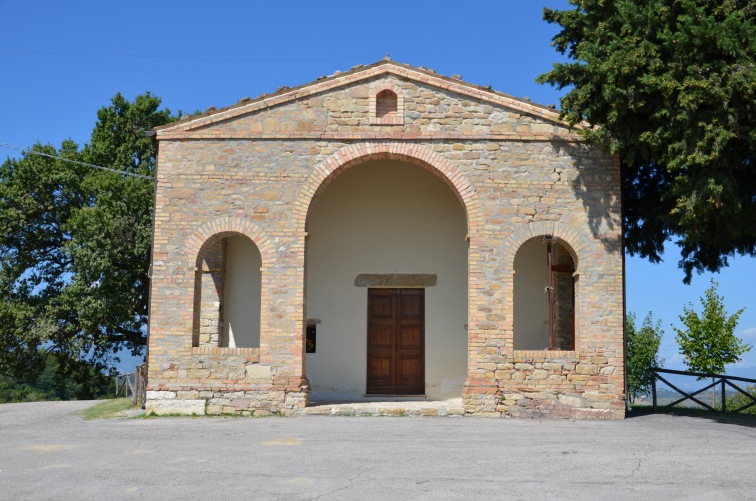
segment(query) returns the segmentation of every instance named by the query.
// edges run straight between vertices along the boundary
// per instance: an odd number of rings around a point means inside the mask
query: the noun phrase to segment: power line
[[[21,151],[23,153],[32,154],[58,160],[65,162],[81,165],[115,173],[123,175],[146,179],[153,180],[153,177],[116,169],[78,161],[65,158],[60,156],[48,154],[31,149],[21,147],[2,142],[0,142],[0,147]]]
[[[27,54],[56,56],[73,57],[112,58],[134,58],[157,59],[189,60],[213,62],[319,62],[342,61],[351,61],[364,60],[364,58],[353,57],[347,58],[303,58],[299,57],[291,58],[220,58],[214,57],[182,56],[143,54],[99,54],[73,53],[42,51],[12,50],[14,49],[0,49],[0,52],[8,53]]]

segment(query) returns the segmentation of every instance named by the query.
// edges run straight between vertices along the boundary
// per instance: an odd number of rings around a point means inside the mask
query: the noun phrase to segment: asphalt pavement
[[[321,416],[250,418],[154,418],[82,420],[78,412],[96,402],[49,402],[0,405],[0,499],[110,500],[125,499],[476,499],[610,499],[614,500],[677,499],[756,499],[756,426],[720,423],[706,418],[648,415],[615,421],[528,420],[457,417],[361,417]]]

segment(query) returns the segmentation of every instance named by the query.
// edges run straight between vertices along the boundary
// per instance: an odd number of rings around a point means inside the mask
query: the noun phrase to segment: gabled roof
[[[567,125],[559,118],[560,112],[552,107],[533,103],[526,99],[517,98],[494,90],[489,86],[483,86],[466,82],[455,76],[449,77],[441,75],[430,69],[422,67],[417,67],[391,60],[387,58],[367,66],[358,65],[345,72],[339,72],[296,87],[281,87],[273,94],[263,94],[255,98],[244,98],[234,105],[219,109],[209,108],[205,113],[188,117],[154,129],[159,134],[175,129],[183,129],[187,131],[247,114],[255,111],[348,85],[379,76],[388,74],[433,86],[535,116],[563,125]],[[582,128],[579,124],[573,128]]]

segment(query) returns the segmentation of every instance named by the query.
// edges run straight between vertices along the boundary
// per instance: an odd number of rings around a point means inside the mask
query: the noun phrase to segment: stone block
[[[542,380],[547,379],[549,375],[548,371],[541,369],[535,369],[531,375],[531,379],[536,380]]]
[[[146,400],[150,401],[153,400],[157,400],[176,399],[176,392],[170,391],[146,391]]]
[[[304,414],[309,415],[331,415],[333,412],[333,408],[326,406],[316,406],[314,407],[309,407],[305,409]]]
[[[258,364],[252,364],[246,366],[246,373],[247,379],[269,379],[271,374],[271,367],[269,366]]]
[[[581,398],[576,396],[560,395],[558,397],[558,401],[563,404],[567,405],[571,407],[581,407],[582,403]]]
[[[147,400],[145,410],[147,414],[164,415],[205,415],[206,400],[202,399],[196,400],[191,400],[164,399],[160,400]]]
[[[578,364],[575,370],[578,375],[594,375],[598,374],[598,366],[590,364]]]
[[[546,362],[542,364],[542,369],[553,371],[562,369],[562,364]]]
[[[501,412],[495,411],[485,411],[483,412],[479,412],[474,415],[477,417],[496,418],[500,418],[502,414]]]
[[[400,408],[378,408],[378,411],[377,411],[379,415],[390,416],[400,416],[405,414],[405,410]]]
[[[206,407],[206,415],[218,415],[222,414],[222,410],[223,408],[222,406],[208,405]]]

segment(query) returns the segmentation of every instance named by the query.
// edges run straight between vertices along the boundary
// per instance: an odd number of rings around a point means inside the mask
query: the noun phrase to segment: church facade
[[[347,401],[399,396],[438,400],[462,397],[465,415],[529,417],[616,418],[624,417],[624,309],[619,158],[585,142],[561,121],[556,110],[422,68],[384,60],[216,110],[156,129],[158,141],[148,359],[147,412],[192,414],[297,415],[312,401]]]

